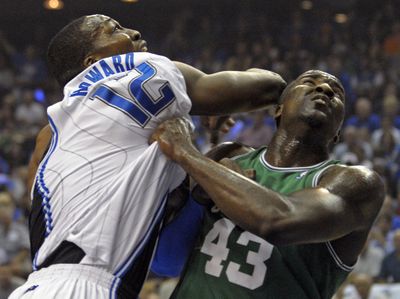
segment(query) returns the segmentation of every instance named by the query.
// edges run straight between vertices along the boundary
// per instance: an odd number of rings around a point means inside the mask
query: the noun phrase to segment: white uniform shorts
[[[18,288],[10,295],[9,299],[16,299],[21,298],[25,299],[32,298],[45,299],[56,298],[61,299],[76,298],[80,299],[93,298],[97,299],[110,298],[117,298],[117,295],[112,292],[113,286],[116,280],[113,275],[101,269],[90,266],[75,264],[57,264],[39,270],[30,274],[26,283]]]

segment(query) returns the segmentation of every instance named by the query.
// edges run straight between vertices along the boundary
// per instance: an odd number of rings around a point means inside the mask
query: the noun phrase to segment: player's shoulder
[[[224,158],[232,158],[237,156],[246,154],[250,152],[254,151],[254,149],[250,147],[237,142],[224,142],[217,145],[210,150],[206,153],[206,156],[216,161],[218,161]]]
[[[135,52],[134,54],[138,60],[139,59],[150,61],[153,61],[162,62],[174,65],[174,64],[168,57],[161,55],[149,52]]]
[[[138,65],[144,62],[151,65],[151,67],[155,69],[157,72],[159,71],[165,74],[167,74],[171,75],[175,78],[177,76],[181,77],[182,76],[181,72],[177,66],[176,63],[169,59],[168,57],[152,53],[146,52],[135,52],[135,64]]]
[[[359,179],[370,181],[375,181],[376,179],[380,179],[380,176],[373,170],[372,170],[365,166],[360,165],[356,165],[352,166],[340,164],[334,164],[326,170],[325,175],[326,176],[338,176]]]
[[[340,188],[344,190],[348,190],[348,194],[353,194],[352,198],[366,198],[364,197],[372,198],[380,202],[384,196],[384,184],[382,178],[373,170],[361,165],[355,166],[351,166],[336,164],[326,170],[322,177],[321,177],[319,185],[323,187],[334,188]]]

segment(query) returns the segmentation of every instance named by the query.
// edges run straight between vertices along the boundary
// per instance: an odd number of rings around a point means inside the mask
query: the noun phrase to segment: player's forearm
[[[210,197],[226,216],[230,218],[239,226],[261,237],[266,237],[270,232],[275,219],[283,213],[290,210],[290,206],[279,194],[261,186],[241,175],[203,156],[199,152],[193,152],[183,155],[178,162],[204,189]]]
[[[205,191],[226,216],[243,229],[265,239],[272,244],[281,245],[295,244],[309,242],[322,242],[341,237],[353,229],[355,225],[348,225],[349,221],[339,221],[335,215],[343,214],[343,207],[337,203],[336,196],[329,193],[326,189],[320,188],[303,190],[296,193],[295,197],[283,195],[263,187],[241,175],[199,154],[190,153],[178,162],[197,182]],[[319,229],[315,230],[318,225]]]
[[[279,75],[269,71],[258,69],[251,69],[245,72],[227,71],[205,76],[199,80],[197,90],[201,92],[197,94],[200,101],[193,101],[192,114],[227,114],[254,110],[272,105],[277,104],[280,96],[287,83]]]

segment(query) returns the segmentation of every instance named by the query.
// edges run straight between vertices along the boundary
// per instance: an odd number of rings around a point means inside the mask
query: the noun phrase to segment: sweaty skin
[[[166,156],[179,164],[207,193],[224,214],[243,229],[255,234],[275,245],[303,244],[330,241],[342,261],[349,265],[355,262],[365,242],[370,229],[382,204],[384,196],[384,189],[382,181],[376,173],[364,167],[358,166],[351,167],[338,165],[330,167],[322,176],[317,187],[305,189],[286,196],[263,187],[243,176],[207,158],[197,151],[191,142],[190,133],[185,121],[180,118],[164,122],[156,131],[153,136]],[[280,105],[277,109],[275,117],[279,118],[280,123],[277,131],[269,146],[265,158],[268,163],[277,167],[291,167],[312,165],[328,159],[328,147],[338,133],[344,117],[344,91],[336,78],[316,70],[302,75],[285,92]]]

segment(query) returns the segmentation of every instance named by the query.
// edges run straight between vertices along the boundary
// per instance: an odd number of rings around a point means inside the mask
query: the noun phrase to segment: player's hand
[[[178,162],[182,156],[191,152],[197,152],[191,141],[191,130],[188,121],[183,118],[175,118],[166,121],[160,124],[153,133],[150,138],[149,143],[157,141],[162,152],[170,159],[174,161]]]
[[[220,133],[226,133],[233,127],[235,123],[234,119],[229,116],[202,116],[200,117],[202,125],[210,132],[210,143],[214,145],[216,145],[219,141]]]

